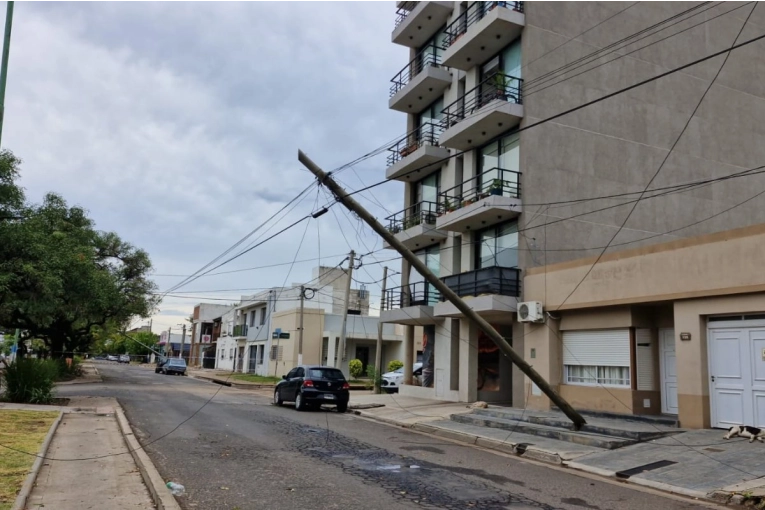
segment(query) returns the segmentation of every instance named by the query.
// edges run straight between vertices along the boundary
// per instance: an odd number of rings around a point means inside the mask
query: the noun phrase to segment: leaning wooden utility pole
[[[375,369],[374,374],[375,378],[374,385],[375,394],[381,393],[380,382],[381,384],[382,368],[383,324],[378,318],[378,332],[375,355]],[[382,290],[380,305],[380,314],[385,309],[386,289],[388,268],[386,265],[383,269]]]
[[[363,220],[393,248],[398,252],[430,283],[467,318],[476,324],[484,333],[490,337],[499,348],[503,354],[509,357],[515,365],[535,383],[547,397],[567,415],[572,421],[576,430],[586,423],[585,419],[549,385],[547,381],[530,366],[490,324],[471,308],[450,288],[431,272],[423,262],[409,250],[392,234],[387,230],[326,173],[299,149],[298,156],[299,161],[316,176],[320,184],[327,186],[340,203],[356,214]]]

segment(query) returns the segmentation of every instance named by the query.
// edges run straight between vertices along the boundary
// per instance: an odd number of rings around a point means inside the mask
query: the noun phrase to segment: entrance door
[[[362,375],[366,375],[366,370],[369,363],[369,347],[364,347],[360,346],[356,348],[356,358],[362,362],[363,370]]]
[[[236,364],[235,370],[242,371],[240,372],[245,372],[243,362],[244,354],[244,350],[245,348],[243,346],[238,348],[238,355],[237,366]]]
[[[675,341],[674,329],[661,329],[659,333],[660,339],[660,360],[662,413],[678,415],[677,379]]]
[[[758,427],[765,427],[765,327],[709,329],[709,356],[710,364],[712,427],[725,428],[735,425],[752,425]]]

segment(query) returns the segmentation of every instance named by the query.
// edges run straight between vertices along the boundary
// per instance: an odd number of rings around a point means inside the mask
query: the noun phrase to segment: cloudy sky
[[[329,171],[405,133],[405,116],[387,109],[389,81],[407,62],[408,50],[390,43],[395,8],[393,3],[16,3],[14,16],[2,145],[23,159],[21,183],[31,201],[40,201],[47,191],[59,192],[71,203],[87,208],[100,229],[113,231],[150,254],[161,291],[169,288],[184,276],[201,268],[273,214],[311,182],[312,177],[297,161],[298,147]],[[339,263],[349,248],[343,234],[358,253],[381,248],[381,240],[366,228],[358,234],[340,206],[334,208],[343,230],[332,213],[302,224],[217,270],[226,271],[268,265],[321,257],[325,266]],[[154,320],[154,332],[180,323],[202,297],[233,300],[248,292],[229,289],[254,289],[310,280],[315,261],[298,262],[288,276],[288,266],[206,276],[186,285],[164,301]],[[385,154],[340,172],[339,179],[353,189],[384,179]],[[361,200],[380,219],[403,207],[400,185],[390,182]],[[269,235],[313,210],[318,199],[315,188],[265,235]],[[371,255],[357,277],[364,281],[380,280],[382,268]],[[380,290],[376,283],[368,287],[377,306]],[[377,261],[395,257],[392,251],[377,252]],[[321,192],[319,207],[328,201]]]

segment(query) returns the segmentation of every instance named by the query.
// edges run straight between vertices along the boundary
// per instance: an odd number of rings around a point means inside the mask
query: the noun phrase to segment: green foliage
[[[352,379],[358,379],[363,372],[363,365],[361,361],[357,359],[353,359],[349,361],[349,369],[350,375]]]
[[[398,360],[391,360],[388,364],[388,372],[392,372],[404,366],[403,362],[402,362]]]
[[[369,378],[365,383],[366,389],[371,389],[376,385],[381,386],[382,380],[382,373],[378,374],[375,369],[374,365],[367,365],[367,374]]]
[[[60,366],[58,362],[53,360],[29,359],[18,359],[5,370],[3,375],[5,386],[5,396],[10,402],[19,403],[46,404],[51,402],[53,398],[53,384],[59,377]]]
[[[60,357],[66,352],[83,352],[88,351],[98,327],[120,327],[136,317],[148,317],[156,307],[156,286],[148,277],[151,270],[151,263],[147,254],[124,241],[115,233],[96,230],[94,223],[80,206],[70,207],[61,196],[51,193],[46,195],[42,204],[32,205],[23,203],[23,192],[13,184],[18,175],[18,161],[8,151],[0,152],[0,217],[6,211],[15,211],[19,219],[0,221],[0,301],[0,324],[9,329],[18,328],[24,331],[24,337],[41,339],[52,356]]]

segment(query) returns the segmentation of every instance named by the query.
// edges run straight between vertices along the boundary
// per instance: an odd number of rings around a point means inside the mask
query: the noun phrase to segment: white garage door
[[[711,386],[711,415],[712,427],[725,428],[735,425],[752,425],[765,428],[765,324],[761,321],[753,322],[741,321],[736,324],[730,321],[714,322],[709,321],[709,359]]]

